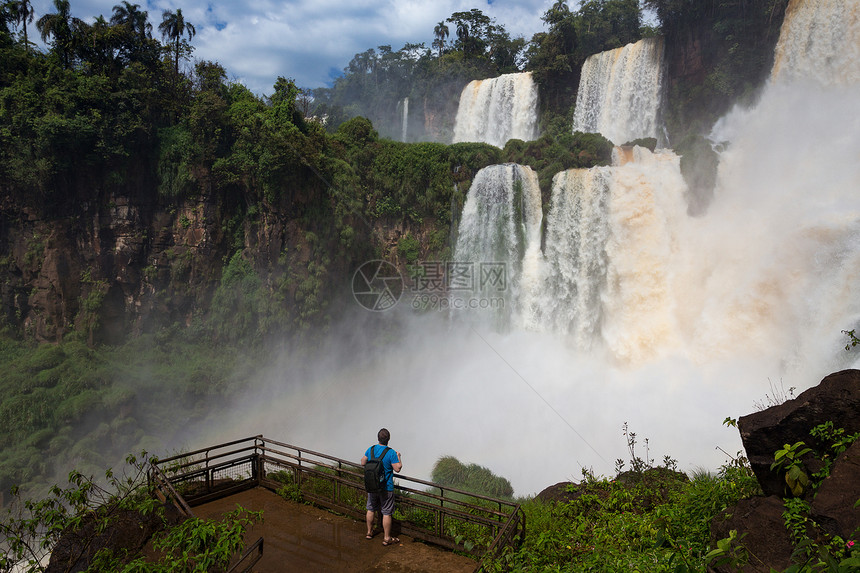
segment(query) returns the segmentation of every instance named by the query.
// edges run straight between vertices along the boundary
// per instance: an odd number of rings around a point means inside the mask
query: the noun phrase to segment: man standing
[[[383,545],[386,546],[399,543],[399,539],[391,536],[394,507],[394,493],[393,472],[400,472],[402,468],[401,453],[390,449],[386,450],[390,437],[390,432],[384,428],[378,431],[378,444],[368,448],[361,460],[362,467],[371,458],[377,459],[385,453],[382,461],[385,474],[383,491],[373,492],[368,492],[366,507],[367,539],[373,539],[372,529],[375,513],[381,510],[384,536]]]

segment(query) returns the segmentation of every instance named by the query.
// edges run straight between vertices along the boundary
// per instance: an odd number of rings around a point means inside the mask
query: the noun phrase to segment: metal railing
[[[246,442],[253,437],[183,454],[162,460],[154,460],[150,465],[148,476],[149,481],[158,498],[163,502],[172,502],[185,517],[196,517],[187,499],[193,499],[195,505],[256,486],[258,478],[253,472],[257,465],[247,461],[248,452],[254,452],[253,447],[244,446],[230,451],[220,451],[212,456],[211,449],[222,449]],[[248,573],[263,556],[264,540],[260,537],[244,551],[240,558],[228,569],[226,573]],[[244,469],[250,472],[247,478],[241,473]]]
[[[262,536],[257,541],[250,546],[246,550],[240,558],[226,573],[248,573],[252,571],[254,565],[262,558],[264,545],[264,540]]]
[[[259,435],[217,445],[157,461],[152,464],[151,479],[167,479],[180,503],[191,506],[260,486],[364,521],[366,495],[363,482],[363,467],[358,463],[273,440]],[[507,547],[519,546],[525,536],[525,516],[518,503],[476,494],[399,474],[395,478],[396,504],[395,527],[407,535],[478,558],[497,555]]]

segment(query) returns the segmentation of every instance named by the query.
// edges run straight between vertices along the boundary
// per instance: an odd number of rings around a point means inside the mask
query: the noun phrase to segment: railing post
[[[206,478],[206,489],[207,493],[212,491],[214,485],[209,467],[209,454],[210,450],[206,448],[204,455],[204,467]]]
[[[444,488],[439,486],[441,500],[440,501],[440,509],[438,522],[436,536],[442,537],[444,532],[445,512]]]

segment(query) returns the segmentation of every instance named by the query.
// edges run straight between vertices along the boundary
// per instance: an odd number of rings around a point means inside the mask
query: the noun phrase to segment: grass
[[[718,475],[698,474],[692,479],[664,468],[652,468],[631,479],[613,480],[586,475],[582,484],[569,486],[570,502],[546,503],[536,499],[523,500],[522,506],[528,526],[524,543],[518,551],[509,553],[490,565],[491,569],[508,568],[513,571],[604,572],[628,571],[651,572],[705,572],[710,545],[708,526],[711,518],[740,499],[761,492],[748,465],[726,466]]]

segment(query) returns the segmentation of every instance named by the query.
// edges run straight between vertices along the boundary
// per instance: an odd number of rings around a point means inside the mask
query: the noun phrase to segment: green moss
[[[399,239],[397,247],[398,253],[408,265],[418,261],[420,245],[417,239],[409,233],[407,233]]]

